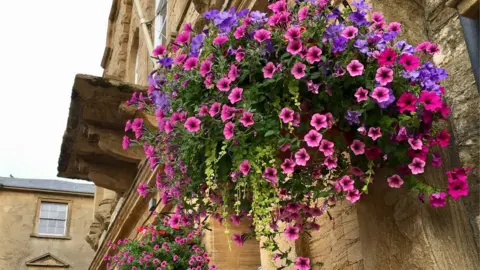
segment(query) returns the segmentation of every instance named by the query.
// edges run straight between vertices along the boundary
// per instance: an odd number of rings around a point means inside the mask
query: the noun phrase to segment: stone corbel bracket
[[[469,18],[478,20],[480,16],[480,4],[479,0],[449,0],[447,1],[446,2],[446,6],[451,7],[457,9],[460,15]]]

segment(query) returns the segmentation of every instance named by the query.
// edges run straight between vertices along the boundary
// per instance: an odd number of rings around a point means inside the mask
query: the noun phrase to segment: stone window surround
[[[72,200],[65,199],[61,199],[56,197],[38,197],[37,199],[36,214],[35,212],[33,231],[30,236],[37,238],[57,239],[64,240],[71,240],[70,232],[70,228],[72,212]],[[60,203],[67,204],[67,217],[65,231],[64,235],[60,236],[61,235],[53,235],[39,234],[38,229],[40,217],[40,207],[42,202],[47,203]]]

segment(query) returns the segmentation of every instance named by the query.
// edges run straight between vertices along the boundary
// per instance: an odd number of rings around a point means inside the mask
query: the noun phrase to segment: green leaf
[[[266,132],[264,136],[264,137],[268,137],[274,135],[275,133],[275,131],[274,130],[270,130]]]

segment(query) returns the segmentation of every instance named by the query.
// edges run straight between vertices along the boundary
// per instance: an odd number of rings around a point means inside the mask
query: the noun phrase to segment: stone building
[[[14,270],[83,269],[87,268],[94,254],[84,239],[89,227],[93,214],[93,206],[94,186],[87,183],[75,183],[67,181],[57,180],[22,179],[0,177],[0,270]]]
[[[479,264],[479,244],[480,206],[479,202],[480,122],[477,117],[480,99],[478,88],[478,64],[474,55],[478,48],[479,1],[472,0],[366,0],[374,9],[384,13],[387,20],[402,22],[406,31],[401,35],[411,43],[429,40],[439,44],[442,52],[434,57],[434,62],[447,70],[450,76],[445,83],[448,102],[452,109],[451,129],[455,138],[455,146],[444,153],[447,157],[446,167],[455,164],[475,168],[470,180],[470,197],[462,201],[454,202],[444,209],[429,209],[402,190],[388,190],[382,181],[376,181],[369,196],[354,207],[346,203],[334,209],[321,220],[321,229],[310,237],[303,237],[292,246],[292,255],[309,255],[313,260],[325,262],[324,269],[475,269]],[[210,9],[226,9],[232,7],[265,10],[268,0],[169,0],[113,0],[108,22],[108,30],[105,51],[101,64],[104,69],[103,77],[77,75],[74,81],[69,116],[58,166],[59,176],[93,181],[96,186],[94,203],[95,213],[86,240],[96,252],[90,266],[90,270],[105,269],[104,255],[113,252],[106,243],[127,237],[136,238],[136,228],[151,220],[151,210],[166,211],[172,206],[158,204],[154,197],[143,200],[136,191],[136,186],[141,183],[154,184],[156,173],[145,163],[142,149],[121,150],[121,143],[125,121],[137,115],[123,105],[133,91],[146,90],[147,78],[153,67],[148,54],[153,46],[168,43],[186,22],[191,22],[195,31],[201,30],[205,23],[201,14]],[[268,254],[260,250],[258,241],[250,240],[242,247],[228,248],[223,229],[217,224],[212,224],[213,230],[205,234],[204,241],[219,269],[275,269]],[[446,181],[440,170],[432,170],[427,173],[427,181],[441,185]],[[155,128],[155,120],[142,114],[148,124]],[[377,172],[379,178],[386,172]],[[232,229],[241,231],[241,227]]]

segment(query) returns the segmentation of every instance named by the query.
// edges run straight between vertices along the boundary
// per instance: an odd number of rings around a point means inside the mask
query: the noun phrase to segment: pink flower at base
[[[289,41],[291,41],[299,39],[301,36],[301,32],[300,27],[293,26],[293,27],[288,28],[286,32],[285,33],[284,37]]]
[[[209,114],[212,118],[213,117],[218,113],[219,113],[221,105],[220,103],[216,102],[214,102],[210,108],[209,110]]]
[[[248,160],[245,160],[241,162],[239,166],[239,170],[245,177],[248,174],[251,168],[251,165],[250,165]]]
[[[388,88],[382,87],[376,87],[371,94],[371,97],[375,99],[378,103],[384,102],[389,100],[390,96]]]
[[[243,126],[246,127],[250,126],[254,124],[253,113],[247,112],[243,112],[243,114],[239,121],[240,121]]]
[[[296,261],[295,262],[295,270],[310,270],[310,259],[305,257],[297,257]]]
[[[355,189],[347,191],[346,198],[349,201],[353,204],[354,203],[360,199],[360,194],[359,190]]]
[[[442,104],[441,97],[434,92],[424,91],[422,91],[418,100],[419,103],[423,103],[425,110],[430,111],[434,111],[441,108]]]
[[[284,161],[281,165],[282,170],[284,174],[290,174],[294,172],[295,162],[293,160],[286,158]]]
[[[141,197],[145,198],[147,196],[148,192],[148,185],[144,183],[142,183],[138,185],[137,190],[137,191]]]
[[[162,56],[164,55],[166,51],[166,47],[162,45],[160,45],[156,47],[155,48],[152,53],[153,56]]]
[[[362,75],[363,73],[364,67],[362,63],[361,63],[357,60],[353,60],[347,65],[347,69],[350,75],[351,76],[353,77]]]
[[[440,192],[438,193],[434,193],[430,194],[429,198],[429,202],[432,207],[436,207],[436,208],[440,207],[444,207],[446,204],[446,193],[444,192]]]
[[[310,125],[316,129],[317,131],[321,129],[322,128],[327,128],[328,126],[327,122],[327,118],[325,115],[316,113],[312,116],[310,123]]]
[[[319,149],[325,156],[329,156],[333,155],[334,151],[334,143],[325,139],[323,139],[320,144]]]
[[[307,18],[309,10],[309,6],[305,6],[301,8],[300,8],[298,13],[298,17],[299,21],[301,21]]]
[[[228,97],[229,101],[233,104],[234,104],[239,101],[242,100],[242,96],[243,90],[242,88],[234,87]]]
[[[224,77],[219,80],[216,85],[219,90],[225,92],[230,90],[230,80],[228,78]]]
[[[327,156],[329,157],[326,157],[323,163],[323,165],[325,165],[329,170],[333,169],[337,167],[337,163],[338,159],[332,156]]]
[[[262,68],[264,78],[273,78],[273,74],[274,74],[276,70],[276,66],[271,62],[269,62]]]
[[[447,189],[447,193],[454,199],[456,200],[463,196],[468,196],[469,191],[468,186],[468,184],[466,180],[462,180],[458,179],[460,180],[449,181]]]
[[[412,163],[409,164],[408,167],[414,175],[423,173],[424,171],[424,167],[426,162],[423,160],[419,158],[415,157],[412,162]]]
[[[282,121],[284,123],[288,123],[294,120],[294,111],[291,109],[286,107],[282,109],[279,115],[279,117]]]
[[[405,70],[410,71],[414,70],[420,66],[420,58],[416,56],[404,53],[404,54],[401,55],[398,61],[398,62],[404,66]]]
[[[254,38],[256,41],[261,43],[271,38],[271,32],[267,30],[263,29],[260,29],[256,31],[254,35]]]
[[[122,143],[122,148],[125,150],[129,148],[127,147],[129,147],[131,143],[129,137],[125,135],[123,138]]]
[[[358,29],[356,27],[352,26],[346,26],[340,35],[347,39],[354,39],[358,32]]]
[[[343,190],[346,191],[350,191],[355,189],[354,186],[354,180],[353,180],[348,176],[346,175],[339,179],[339,183]]]
[[[365,145],[362,141],[355,139],[350,146],[350,148],[355,155],[360,155],[365,153]]]
[[[397,55],[397,54],[394,50],[390,48],[386,48],[378,57],[377,59],[378,61],[380,66],[391,65],[393,65],[395,62]]]
[[[223,133],[224,137],[228,140],[232,138],[234,135],[234,124],[231,122],[227,122],[224,127]]]
[[[238,234],[233,234],[232,237],[233,242],[239,246],[243,246],[244,242],[243,236]]]
[[[401,24],[398,22],[392,22],[388,25],[387,30],[388,30],[392,32],[400,32],[401,30]]]
[[[322,51],[319,47],[315,46],[312,46],[307,50],[306,59],[308,63],[312,64],[321,60]]]
[[[295,154],[295,161],[297,165],[302,166],[306,166],[306,164],[310,159],[310,157],[305,148],[300,148]]]
[[[275,185],[277,183],[278,183],[277,173],[277,169],[270,167],[266,167],[262,175],[266,180],[267,178],[267,182],[269,182]]]
[[[200,66],[200,74],[203,78],[204,77],[209,73],[211,72],[212,62],[208,60],[206,60],[202,62]]]
[[[288,225],[285,229],[284,233],[287,239],[293,241],[297,240],[299,237],[299,228],[294,226]]]
[[[218,35],[220,36],[215,37],[212,42],[215,45],[220,46],[224,44],[224,43],[228,41],[228,37],[223,35]]]
[[[393,188],[399,188],[403,185],[404,181],[403,180],[398,174],[395,174],[387,178],[387,181],[390,187]]]
[[[306,75],[305,71],[306,65],[300,62],[296,62],[292,68],[291,70],[291,74],[297,79],[301,79],[302,78]]]
[[[309,147],[318,147],[323,137],[322,134],[319,133],[315,130],[310,130],[304,137],[305,142],[306,142]]]
[[[354,95],[356,98],[358,103],[359,102],[368,100],[368,90],[363,88],[364,87],[360,87],[356,92]]]
[[[189,132],[197,132],[200,128],[201,121],[197,118],[195,117],[190,117],[185,121],[184,126]]]
[[[379,127],[370,127],[368,132],[368,136],[374,140],[374,141],[381,137],[382,137],[381,128]]]
[[[405,92],[399,97],[399,98],[396,104],[399,108],[400,113],[402,113],[405,111],[416,111],[416,103],[417,99],[416,97],[413,93]]]
[[[190,57],[185,61],[184,66],[184,70],[191,70],[197,67],[198,63],[198,58],[196,57]]]
[[[222,107],[221,114],[221,118],[223,122],[225,122],[230,119],[234,117],[236,109],[235,107],[231,107],[225,104]]]
[[[448,131],[446,129],[442,129],[436,136],[436,141],[439,145],[442,148],[447,147],[449,144],[450,135]]]
[[[408,141],[409,144],[413,150],[422,150],[423,146],[423,143],[421,139],[417,139],[409,138]]]
[[[199,109],[198,115],[201,116],[205,116],[207,115],[209,110],[208,106],[205,105],[203,106]]]
[[[393,81],[393,70],[389,68],[385,67],[381,67],[377,69],[377,70],[375,78],[378,83],[383,86],[384,86]]]

